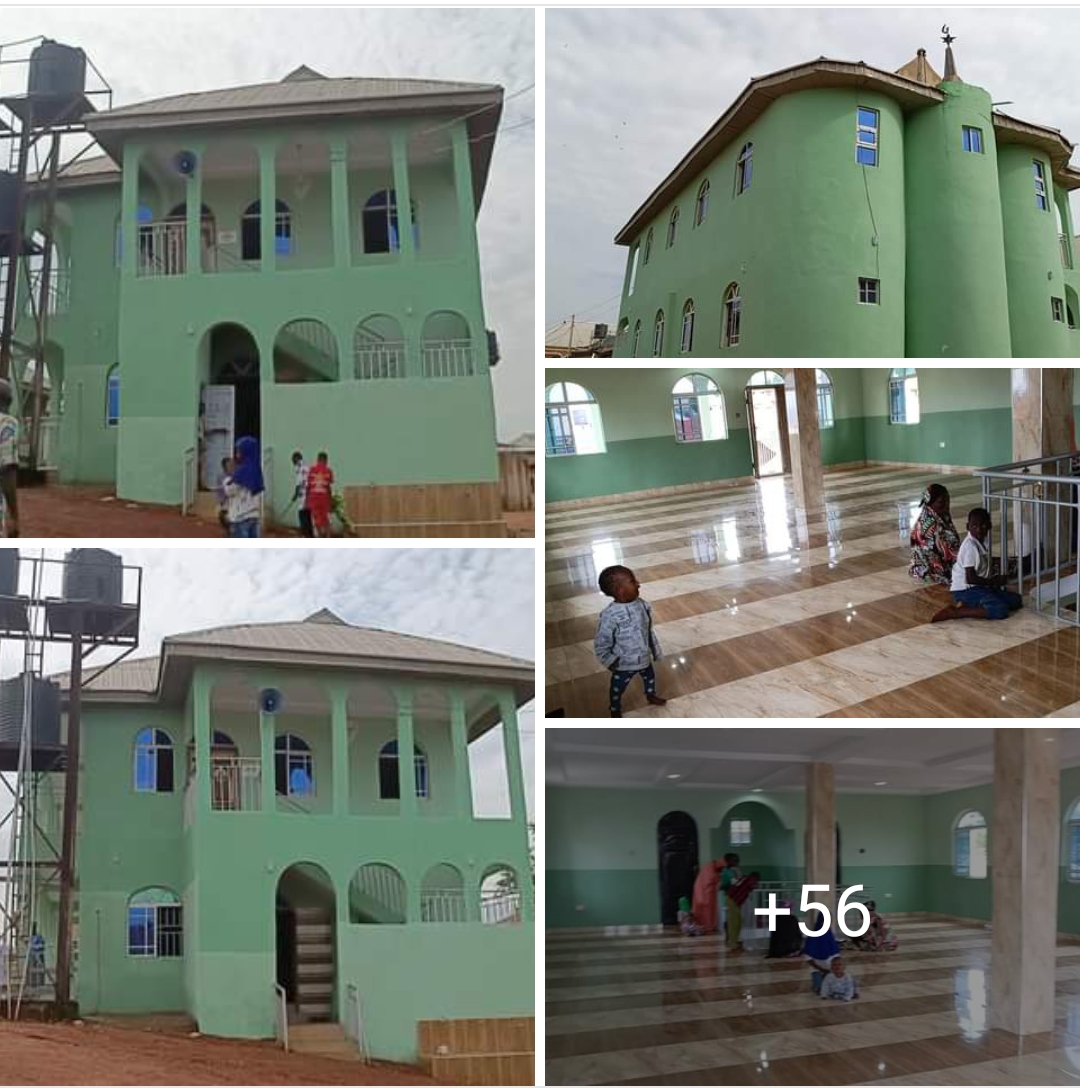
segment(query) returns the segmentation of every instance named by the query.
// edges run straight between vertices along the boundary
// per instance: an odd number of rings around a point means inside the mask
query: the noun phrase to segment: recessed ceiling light
[[[676,780],[682,777],[680,774],[667,774],[667,778],[671,780]]]
[[[883,787],[888,785],[888,782],[884,781],[880,781],[875,783],[875,786],[879,787]]]
[[[755,788],[750,792],[757,793],[762,793],[765,791],[761,788]]]

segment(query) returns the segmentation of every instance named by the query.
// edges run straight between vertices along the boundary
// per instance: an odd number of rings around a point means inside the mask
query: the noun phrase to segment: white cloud
[[[627,251],[614,245],[613,236],[658,183],[726,109],[751,78],[820,56],[864,62],[894,71],[925,47],[937,71],[944,69],[939,27],[947,22],[958,39],[954,48],[961,78],[989,90],[995,101],[1013,100],[1004,110],[1015,117],[1056,128],[1080,143],[1080,96],[1076,95],[1077,44],[1080,40],[1080,10],[1021,7],[1010,9],[871,9],[630,9],[548,10],[546,18],[546,327],[575,313],[586,321],[616,321]],[[1073,218],[1080,223],[1080,194],[1072,194]]]

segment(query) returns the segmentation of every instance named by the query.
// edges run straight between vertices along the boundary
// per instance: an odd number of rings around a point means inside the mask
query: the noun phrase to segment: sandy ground
[[[284,1052],[270,1042],[252,1042],[204,1037],[190,1038],[185,1032],[149,1030],[139,1022],[123,1024],[87,1021],[82,1024],[13,1022],[0,1019],[0,1085],[429,1085],[441,1083],[410,1067],[379,1063],[372,1065]]]
[[[180,514],[177,508],[157,505],[132,503],[116,498],[108,488],[85,485],[75,486],[51,484],[19,488],[20,535],[25,538],[124,538],[128,537],[177,538],[214,537],[226,539],[217,522]],[[508,528],[513,536],[533,536],[534,513],[507,513]],[[266,536],[301,539],[297,530],[290,526],[272,528]]]

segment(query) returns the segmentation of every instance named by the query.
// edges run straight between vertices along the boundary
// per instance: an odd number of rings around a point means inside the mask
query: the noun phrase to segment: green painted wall
[[[200,388],[211,380],[210,330],[233,322],[250,332],[257,350],[262,445],[272,451],[273,504],[279,513],[291,498],[291,451],[328,451],[339,485],[481,482],[498,480],[495,422],[481,291],[467,134],[463,121],[445,129],[447,147],[439,161],[410,167],[411,195],[417,206],[420,246],[392,254],[363,254],[361,207],[371,192],[387,187],[389,172],[348,168],[349,141],[408,140],[431,119],[421,116],[393,122],[369,122],[361,129],[341,123],[266,132],[240,127],[210,142],[197,129],[154,143],[130,141],[125,145],[123,182],[64,192],[70,222],[60,240],[71,269],[70,312],[55,319],[50,332],[66,376],[59,474],[66,480],[115,480],[121,498],[173,504],[181,500],[184,451],[196,448]],[[203,272],[193,260],[182,275],[137,276],[135,245],[115,261],[118,214],[133,227],[139,201],[160,217],[183,202],[205,204],[214,212],[216,232],[238,237],[222,243],[217,272]],[[278,148],[276,164],[277,195],[292,206],[294,253],[277,257],[267,245],[263,266],[239,262],[241,214],[260,194],[259,153],[272,159]],[[276,335],[288,321],[301,319],[321,321],[337,341],[339,380],[286,385],[274,381],[273,353]],[[393,316],[401,327],[406,356],[403,375],[395,379],[355,380],[352,347],[358,322],[377,313]],[[421,343],[425,319],[437,311],[454,311],[464,319],[473,357],[472,377],[426,378]],[[303,197],[297,196],[292,148],[315,143],[323,146],[322,168],[310,172]],[[145,166],[148,161],[170,161],[182,147],[200,154],[200,170],[187,181]],[[105,426],[105,372],[118,361],[122,390],[120,427]],[[215,175],[215,155],[250,151],[246,177]],[[335,197],[331,175],[342,184]]]
[[[351,705],[349,763],[336,774],[329,694],[342,678],[319,672],[220,667],[212,676],[198,669],[181,707],[84,705],[79,844],[79,967],[76,995],[83,1013],[188,1011],[206,1034],[260,1038],[273,1035],[276,967],[275,902],[284,874],[300,862],[322,867],[327,885],[318,891],[334,909],[336,970],[335,1014],[344,1016],[347,986],[355,985],[363,1003],[371,1052],[390,1060],[415,1060],[415,1022],[421,1018],[531,1015],[533,994],[533,911],[524,811],[510,818],[473,818],[464,793],[469,781],[457,773],[449,719],[426,711],[423,697],[435,690],[444,703],[456,691],[474,706],[475,689],[380,679],[412,691],[416,704],[415,739],[428,758],[429,799],[418,799],[415,819],[402,819],[398,802],[378,799],[378,749],[397,734],[397,720],[364,717]],[[229,699],[270,684],[309,702],[324,693],[326,712],[285,713],[265,723],[277,735],[292,731],[308,742],[314,757],[315,795],[289,801],[277,796],[270,811],[213,811],[200,805],[198,776],[186,791],[188,743],[207,744],[211,727],[228,733],[242,758],[255,759],[272,750],[272,735],[262,733],[258,714],[201,702],[223,680],[229,681]],[[127,908],[132,893],[151,886],[167,888],[183,899],[183,957],[143,958],[127,955]],[[349,918],[349,885],[361,864],[378,862],[395,867],[407,885],[407,924],[357,924]],[[174,745],[175,789],[170,793],[135,792],[132,778],[135,734],[149,725],[168,731]],[[421,886],[429,869],[449,863],[462,875],[468,923],[440,925],[420,923]],[[515,869],[522,892],[524,920],[519,924],[481,925],[481,882],[488,869],[501,864]],[[349,810],[339,813],[333,788],[349,782]],[[53,910],[43,903],[47,948],[54,948]],[[54,819],[55,802],[43,793],[43,819]],[[489,698],[504,701],[508,693],[493,687]]]

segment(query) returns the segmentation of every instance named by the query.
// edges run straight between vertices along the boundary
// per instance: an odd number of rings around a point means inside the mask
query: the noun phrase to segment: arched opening
[[[699,188],[696,201],[695,210],[695,226],[701,225],[705,220],[707,215],[710,185],[707,178]]]
[[[784,375],[777,370],[761,370],[753,373],[747,384],[746,393],[748,426],[755,476],[760,479],[782,475],[788,471],[789,459]]]
[[[426,316],[422,331],[423,376],[430,378],[447,378],[471,376],[474,372],[474,355],[468,323],[461,314],[451,311],[436,311]]]
[[[354,336],[354,377],[361,380],[402,378],[406,376],[406,349],[404,336],[400,323],[393,317],[382,313],[365,317],[357,326]]]
[[[735,188],[736,196],[750,187],[752,179],[753,167],[753,154],[754,146],[752,142],[747,142],[741,149],[737,160]]]
[[[296,319],[285,324],[276,335],[273,349],[274,381],[281,384],[297,384],[338,381],[339,376],[339,355],[336,337],[327,325],[317,319]]]
[[[397,195],[393,188],[375,191],[365,202],[362,215],[363,253],[378,253],[397,252],[402,248],[399,228]],[[415,200],[410,200],[414,249],[420,250],[420,234],[417,204]]]
[[[407,885],[398,870],[389,865],[381,863],[366,863],[359,868],[350,881],[349,892],[349,916],[351,924],[405,924],[407,917]]]
[[[833,386],[831,378],[825,370],[818,368],[816,372],[816,383],[818,406],[819,428],[828,429],[834,427],[835,423],[833,396]]]
[[[179,896],[170,889],[162,887],[147,887],[133,894],[128,900],[127,917],[127,954],[132,957],[147,958],[178,958],[183,956],[183,929],[182,906]]]
[[[649,263],[653,241],[653,228],[650,227],[647,233],[644,246],[643,259],[643,265],[647,265]]]
[[[148,727],[139,731],[135,739],[134,762],[134,788],[136,792],[171,793],[174,789],[174,748],[171,737],[164,730]]]
[[[379,753],[379,796],[381,800],[400,800],[401,788],[398,746],[398,741],[392,740],[383,745]],[[429,798],[429,775],[427,754],[418,745],[414,745],[414,784],[416,798]]]
[[[679,210],[677,206],[672,210],[669,220],[666,244],[666,248],[672,248],[676,242],[679,214]]]
[[[276,981],[286,992],[290,1022],[316,1022],[333,1020],[335,1016],[336,966],[336,898],[333,882],[326,870],[314,863],[300,862],[285,868],[278,881],[276,892]]]
[[[154,256],[158,266],[158,274],[173,275],[183,274],[186,270],[187,236],[187,214],[186,201],[174,206],[166,217],[162,228],[153,240],[153,244],[156,248]],[[212,255],[215,249],[216,229],[214,214],[208,205],[200,204],[200,267],[205,270],[213,267],[214,261]]]
[[[246,206],[241,217],[241,259],[245,261],[257,261],[261,259],[261,200],[255,200]],[[284,200],[275,199],[274,251],[277,256],[290,256],[293,252],[293,238],[292,215],[290,207]]]
[[[710,441],[726,439],[727,433],[723,396],[718,385],[711,377],[698,373],[682,376],[675,384],[672,390],[672,408],[676,440],[682,442]]]
[[[682,324],[680,342],[680,353],[690,353],[692,349],[695,311],[692,299],[687,299],[682,312]]]
[[[796,876],[796,853],[795,832],[787,828],[774,809],[761,802],[749,801],[740,803],[727,810],[717,825],[710,830],[710,851],[713,858],[721,858],[732,852],[739,854],[742,873],[758,872],[763,883],[789,881]]]
[[[722,308],[722,332],[721,347],[726,348],[738,346],[741,336],[741,297],[738,284],[732,282],[725,291]]]
[[[520,922],[522,918],[522,901],[518,875],[513,867],[503,863],[489,865],[485,870],[480,880],[481,920],[484,924],[511,924]]]
[[[421,881],[420,920],[425,923],[462,923],[466,921],[466,908],[463,876],[459,869],[449,863],[440,863],[430,868],[425,874]]]
[[[657,826],[658,867],[661,921],[664,926],[675,926],[678,921],[678,902],[681,897],[691,898],[694,884],[698,871],[698,835],[696,823],[692,816],[682,811],[674,811],[668,813],[659,820]]]
[[[1080,317],[1080,306],[1078,306],[1078,299],[1077,292],[1072,288],[1066,285],[1065,290],[1066,316],[1067,326],[1070,330],[1076,330],[1078,326],[1077,322]]]
[[[275,737],[275,788],[277,794],[285,796],[311,796],[315,791],[315,775],[314,756],[310,746],[306,740],[292,733],[286,733]]]
[[[638,356],[641,332],[641,322],[639,318],[635,323],[634,328],[630,355],[634,358]]]
[[[548,387],[545,394],[546,436],[546,452],[548,456],[581,455],[602,453],[606,450],[600,408],[593,394],[587,388],[572,382],[559,382]]]
[[[972,879],[985,879],[988,874],[988,830],[985,818],[979,811],[971,810],[964,813],[957,819],[954,830],[954,875]]]
[[[921,411],[918,376],[915,368],[892,368],[890,372],[889,385],[890,423],[896,425],[918,425],[921,420]]]
[[[663,310],[658,310],[654,320],[654,333],[652,351],[653,358],[661,355],[663,351],[665,319]]]
[[[223,471],[222,460],[232,457],[236,441],[245,436],[261,438],[260,381],[260,355],[254,336],[243,326],[233,323],[223,323],[214,326],[204,334],[200,348],[199,364],[202,381],[200,396],[198,436],[201,488],[212,489],[219,485]]]

